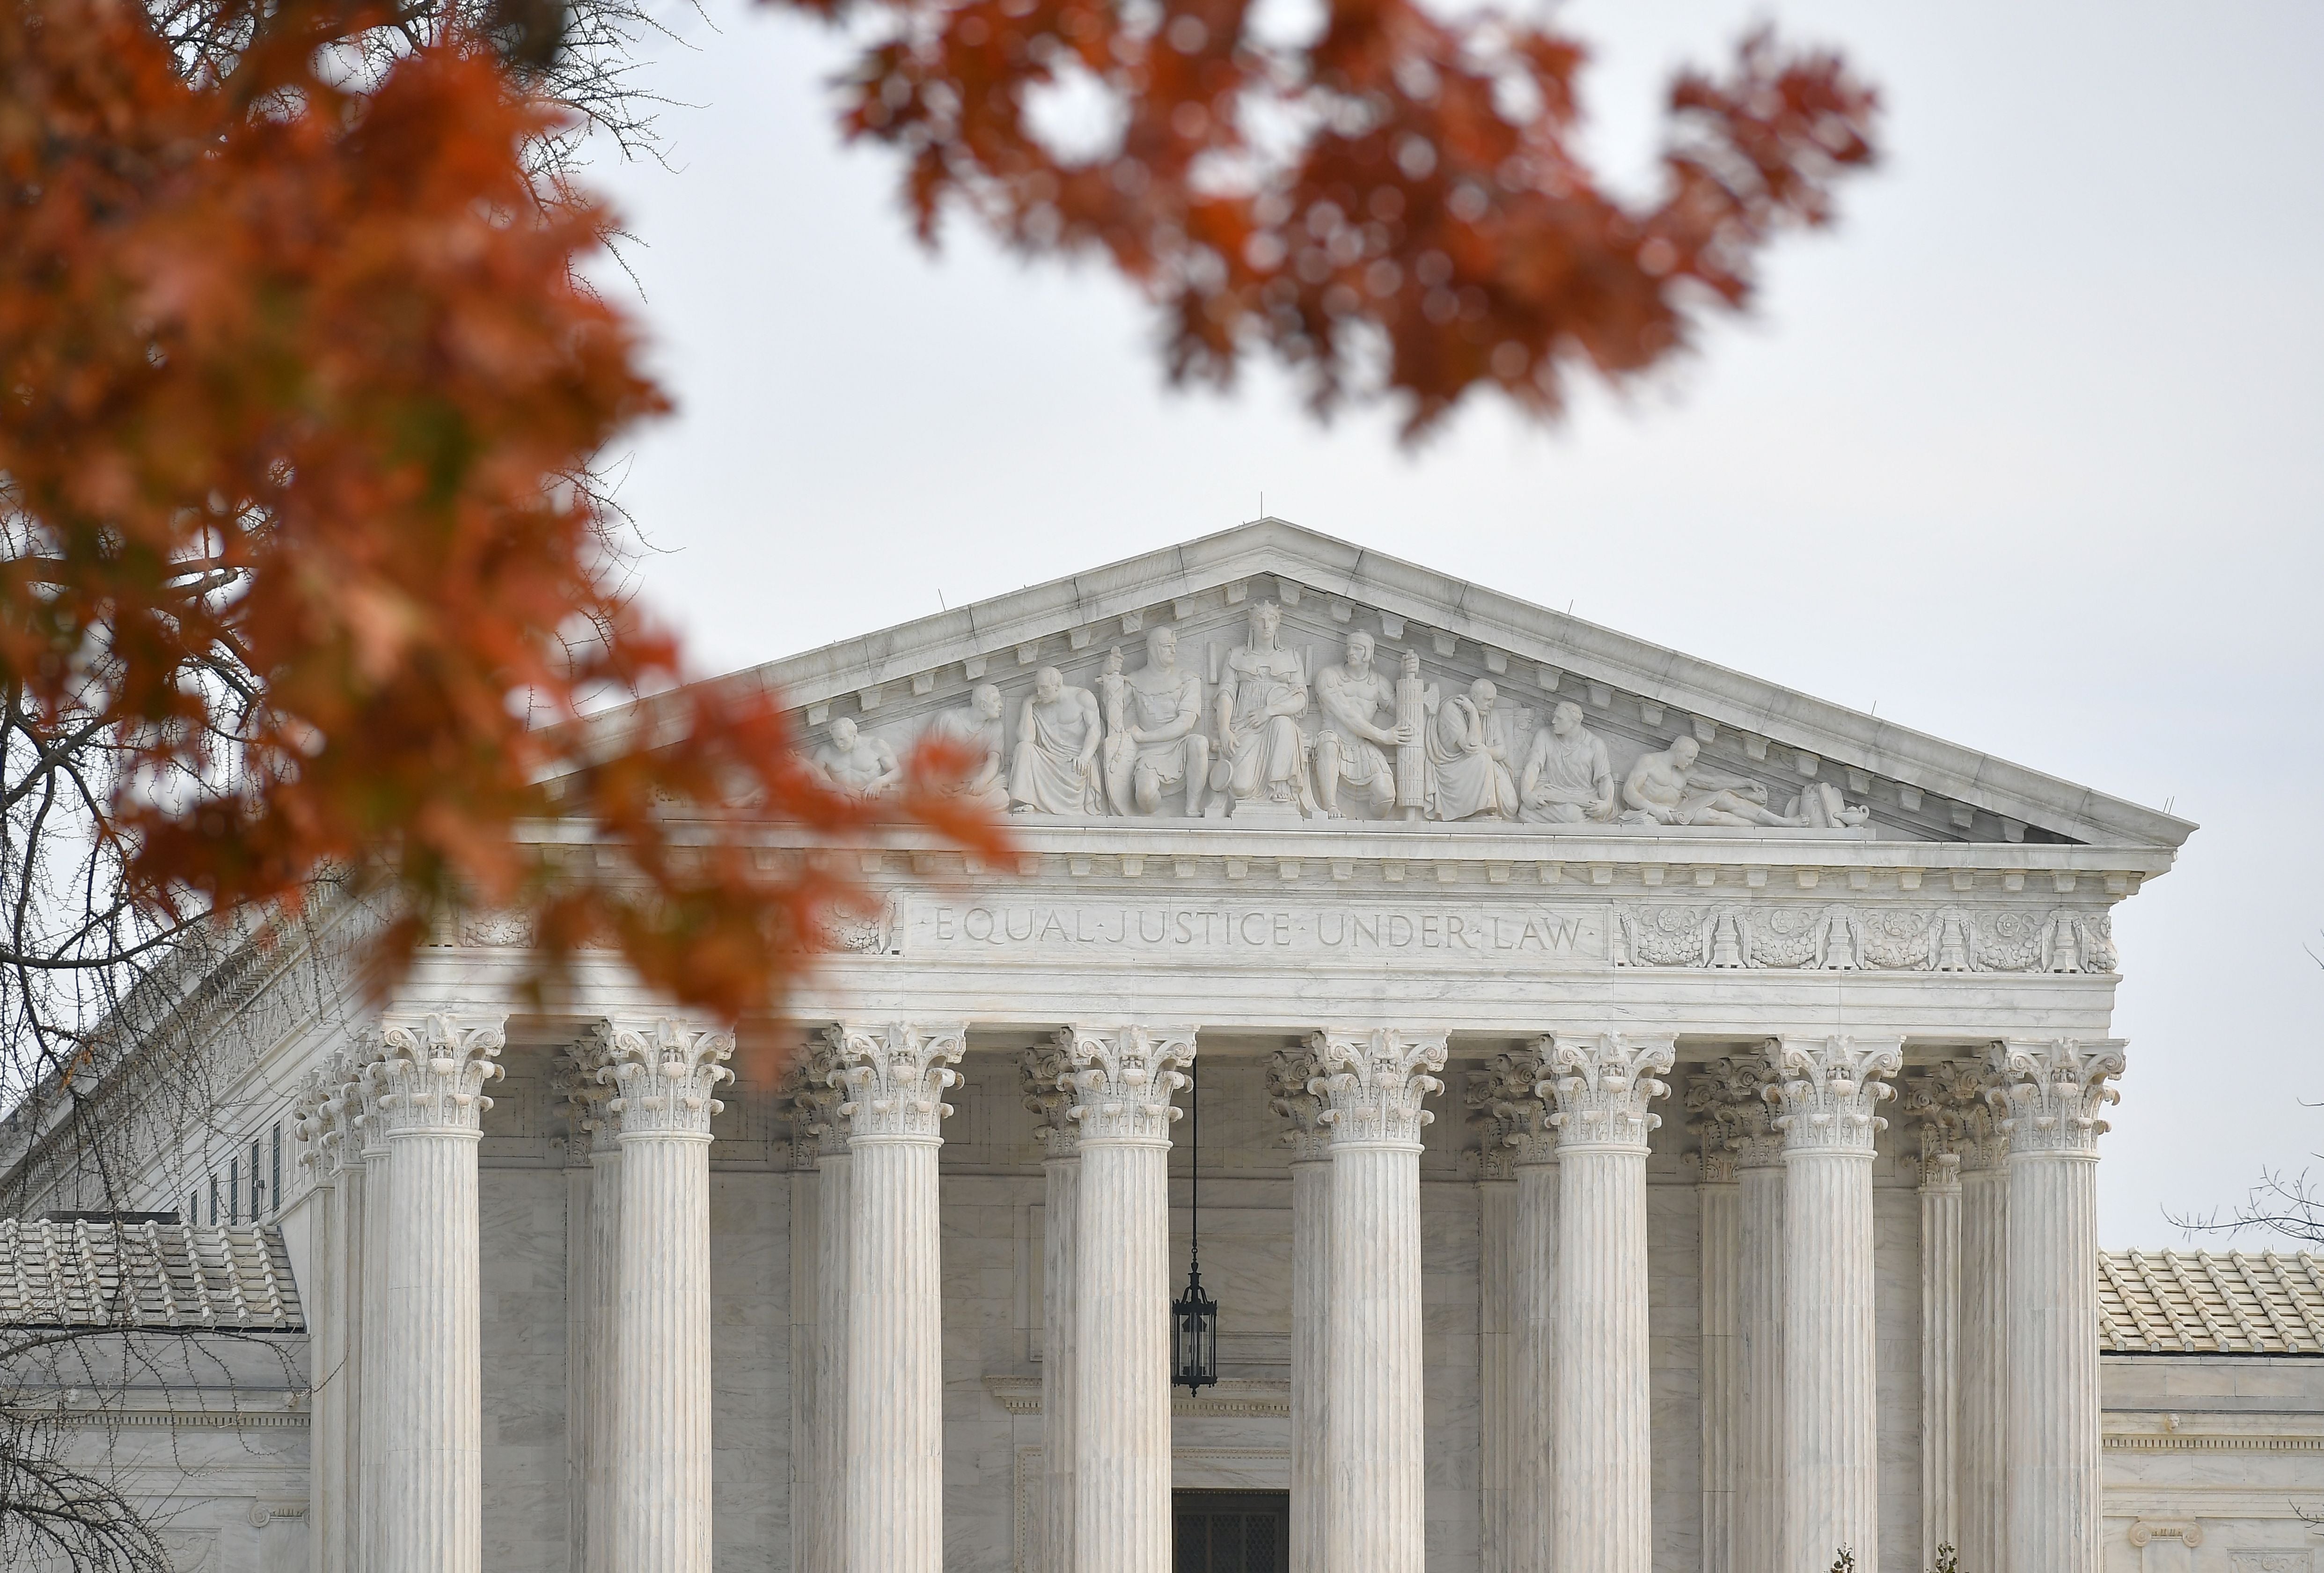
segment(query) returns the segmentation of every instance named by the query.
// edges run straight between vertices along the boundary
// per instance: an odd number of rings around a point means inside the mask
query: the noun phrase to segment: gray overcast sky
[[[2232,1204],[2263,1162],[2298,1167],[2324,1144],[2323,1060],[2324,973],[2304,951],[2324,925],[2319,514],[2324,503],[2324,7],[2308,0],[2209,4],[1780,4],[1773,14],[1788,36],[1837,42],[1886,96],[1888,162],[1846,190],[1840,229],[1781,244],[1752,319],[1717,328],[1674,374],[1620,400],[1593,394],[1554,432],[1478,404],[1417,453],[1401,449],[1382,411],[1316,425],[1278,378],[1255,375],[1232,400],[1164,387],[1149,317],[1101,271],[1019,266],[956,225],[936,259],[908,241],[884,154],[838,151],[821,84],[841,59],[827,34],[721,1],[646,73],[669,97],[674,169],[605,168],[603,181],[646,245],[635,256],[657,362],[681,409],[636,447],[623,494],[659,547],[643,588],[708,671],[755,662],[1210,531],[1268,512],[1528,597],[2202,822],[2176,871],[2120,910],[2126,974],[2116,1020],[2133,1064],[2100,1173],[2107,1243],[2175,1244],[2161,1211]],[[1765,5],[1586,0],[1563,14],[1599,51],[1584,89],[1604,158],[1645,180],[1663,79],[1681,60],[1718,61]]]

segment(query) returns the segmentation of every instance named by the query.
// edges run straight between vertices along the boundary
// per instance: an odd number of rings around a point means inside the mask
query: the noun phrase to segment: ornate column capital
[[[841,1023],[826,1032],[835,1062],[832,1075],[846,1094],[837,1111],[847,1122],[851,1142],[865,1138],[940,1141],[941,1122],[954,1110],[941,1096],[963,1078],[949,1067],[957,1064],[964,1050],[964,1023],[924,1026],[901,1021],[877,1025]]]
[[[1269,1109],[1288,1123],[1279,1140],[1293,1149],[1295,1163],[1328,1160],[1331,1132],[1326,1102],[1314,1086],[1323,1071],[1311,1046],[1280,1049],[1270,1056],[1266,1071]]]
[[[1874,1152],[1876,1135],[1887,1123],[1874,1112],[1878,1103],[1895,1096],[1895,1089],[1883,1080],[1902,1069],[1901,1041],[1835,1035],[1819,1040],[1787,1040],[1781,1043],[1777,1090],[1781,1110],[1775,1122],[1787,1152],[1836,1152],[1868,1156]]]
[[[1774,1133],[1766,1094],[1775,1079],[1771,1060],[1765,1052],[1723,1057],[1705,1063],[1702,1072],[1689,1078],[1686,1095],[1689,1131],[1696,1136],[1702,1180],[1707,1183],[1733,1183],[1740,1169],[1770,1167],[1780,1161],[1780,1138]]]
[[[1322,1073],[1311,1080],[1310,1090],[1324,1096],[1328,1105],[1321,1117],[1332,1127],[1332,1146],[1379,1145],[1419,1147],[1422,1131],[1434,1117],[1420,1105],[1426,1095],[1443,1090],[1443,1083],[1431,1073],[1443,1068],[1447,1055],[1446,1032],[1381,1028],[1364,1032],[1318,1032],[1310,1044]]]
[[[1545,1071],[1538,1050],[1523,1050],[1495,1054],[1484,1069],[1470,1074],[1463,1094],[1470,1124],[1480,1132],[1480,1179],[1512,1179],[1517,1167],[1556,1162],[1557,1139],[1548,1102],[1537,1093]]]
[[[1153,1027],[1139,1025],[1100,1026],[1076,1024],[1062,1030],[1054,1040],[1065,1055],[1073,1104],[1066,1115],[1076,1124],[1081,1143],[1111,1143],[1167,1146],[1170,1124],[1181,1115],[1169,1101],[1176,1089],[1189,1083],[1182,1069],[1195,1059],[1197,1030],[1191,1026]]]
[[[586,1161],[600,1143],[610,1144],[618,1124],[607,1107],[613,1096],[613,1089],[599,1079],[597,1073],[604,1065],[609,1046],[610,1024],[601,1022],[589,1024],[576,1041],[558,1050],[550,1080],[550,1090],[565,1106],[569,1131],[567,1161]]]
[[[357,1137],[352,1124],[356,1106],[350,1096],[354,1066],[345,1050],[334,1050],[323,1066],[309,1070],[300,1082],[293,1105],[291,1128],[299,1148],[298,1163],[310,1172],[316,1184],[330,1184],[353,1156],[350,1141]]]
[[[2095,1156],[2098,1138],[2110,1128],[2098,1111],[2119,1099],[2119,1091],[2107,1084],[2126,1069],[2123,1041],[2009,1040],[1988,1051],[1988,1066],[1998,1084],[1987,1094],[2012,1153],[2047,1152]]]
[[[1656,1077],[1673,1069],[1675,1045],[1672,1036],[1637,1037],[1615,1033],[1561,1035],[1543,1041],[1543,1056],[1548,1074],[1536,1089],[1540,1096],[1555,1097],[1556,1110],[1551,1120],[1558,1131],[1560,1152],[1588,1150],[1646,1150],[1648,1133],[1661,1125],[1660,1116],[1646,1111],[1647,1103],[1671,1090]]]
[[[450,1011],[412,1013],[391,1013],[380,1018],[379,1059],[372,1067],[372,1078],[379,1087],[374,1109],[386,1136],[424,1132],[478,1133],[482,1115],[493,1104],[482,1087],[504,1074],[496,1059],[504,1045],[505,1013],[495,1011]]]
[[[723,1112],[724,1104],[712,1095],[716,1087],[733,1075],[724,1063],[734,1052],[734,1033],[672,1016],[615,1016],[609,1021],[602,1062],[595,1071],[595,1079],[615,1090],[605,1109],[619,1119],[621,1135],[681,1135],[708,1138],[712,1116]]]
[[[778,1097],[790,1124],[793,1168],[804,1170],[816,1168],[823,1159],[846,1155],[847,1126],[839,1111],[844,1096],[838,1086],[838,1058],[829,1032],[809,1039],[789,1071]]]
[[[1073,1069],[1067,1044],[1059,1038],[1027,1048],[1019,1058],[1023,1106],[1038,1117],[1034,1134],[1041,1141],[1046,1159],[1070,1159],[1077,1154],[1079,1136],[1071,1111],[1075,1098],[1067,1079]]]
[[[1907,1081],[1900,1107],[1915,1120],[1919,1137],[1922,1189],[1939,1191],[1958,1189],[1960,1173],[1991,1126],[1984,1117],[1987,1079],[1983,1067],[1972,1060],[1944,1060],[1932,1067],[1929,1075]]]

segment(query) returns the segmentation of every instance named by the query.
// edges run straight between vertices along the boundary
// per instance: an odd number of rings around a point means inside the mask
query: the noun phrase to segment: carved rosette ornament
[[[1661,1124],[1660,1115],[1647,1112],[1646,1104],[1671,1090],[1656,1077],[1670,1070],[1675,1059],[1673,1038],[1601,1033],[1544,1040],[1545,1078],[1536,1088],[1540,1096],[1554,1097],[1557,1107],[1551,1122],[1557,1127],[1561,1152],[1591,1149],[1646,1150],[1648,1134]]]
[[[1170,1124],[1182,1115],[1170,1103],[1173,1094],[1190,1080],[1181,1071],[1195,1059],[1194,1027],[1097,1027],[1076,1025],[1061,1031],[1055,1040],[1065,1060],[1074,1105],[1067,1115],[1078,1126],[1080,1141],[1167,1146]]]
[[[1902,1070],[1901,1044],[1894,1041],[1860,1041],[1843,1035],[1820,1040],[1783,1043],[1778,1064],[1783,1077],[1775,1086],[1782,1110],[1774,1123],[1790,1151],[1821,1150],[1870,1153],[1886,1121],[1874,1112],[1879,1103],[1895,1095],[1884,1079]]]
[[[1074,1100],[1066,1079],[1072,1069],[1068,1050],[1063,1041],[1027,1048],[1019,1059],[1024,1107],[1038,1117],[1034,1134],[1041,1142],[1046,1158],[1071,1158],[1075,1154],[1079,1135],[1069,1112]]]
[[[1269,1058],[1267,1072],[1267,1092],[1269,1110],[1285,1119],[1288,1126],[1279,1139],[1292,1148],[1294,1162],[1312,1162],[1328,1160],[1331,1133],[1330,1124],[1324,1119],[1326,1102],[1313,1087],[1323,1072],[1312,1049],[1303,1047],[1277,1050]]]
[[[835,1060],[834,1074],[847,1096],[837,1112],[849,1122],[850,1135],[922,1140],[933,1143],[941,1142],[941,1122],[954,1110],[941,1096],[963,1078],[949,1067],[957,1064],[964,1050],[964,1023],[931,1027],[893,1022],[880,1027],[842,1025],[830,1030],[829,1039]]]
[[[1967,1154],[1978,1144],[1985,1123],[1981,1118],[1987,1085],[1984,1069],[1974,1061],[1947,1060],[1932,1067],[1931,1074],[1907,1082],[1900,1107],[1917,1123],[1922,1180],[1924,1189],[1957,1189]]]
[[[482,1115],[493,1104],[482,1088],[504,1073],[496,1059],[505,1043],[503,1013],[447,1012],[383,1016],[380,1028],[380,1054],[370,1078],[377,1084],[376,1112],[388,1134],[424,1130],[478,1132]]]
[[[2107,1084],[2126,1069],[2122,1041],[2066,1040],[2012,1041],[1991,1049],[1988,1063],[2000,1085],[1987,1093],[1988,1101],[2002,1115],[1999,1125],[2013,1152],[2051,1152],[2095,1156],[2098,1138],[2110,1128],[2098,1111],[2119,1099],[2119,1091]]]
[[[1521,1050],[1495,1054],[1483,1070],[1470,1074],[1464,1094],[1471,1124],[1480,1132],[1480,1175],[1489,1179],[1510,1179],[1518,1166],[1555,1163],[1557,1136],[1550,1118],[1550,1105],[1536,1092],[1545,1072],[1538,1052]]]
[[[622,1132],[709,1136],[711,1119],[725,1106],[712,1093],[734,1075],[724,1063],[734,1053],[734,1033],[669,1017],[617,1017],[612,1021],[595,1079],[614,1088],[606,1111],[620,1119]]]
[[[1323,1032],[1310,1041],[1321,1072],[1310,1081],[1310,1090],[1323,1096],[1329,1104],[1322,1117],[1331,1125],[1333,1148],[1366,1145],[1420,1147],[1422,1130],[1434,1120],[1434,1114],[1421,1107],[1422,1100],[1444,1086],[1433,1073],[1443,1069],[1448,1052],[1444,1031],[1421,1032],[1383,1028],[1362,1032]]]

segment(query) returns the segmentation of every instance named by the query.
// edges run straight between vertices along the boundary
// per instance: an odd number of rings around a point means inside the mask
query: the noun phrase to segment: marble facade
[[[2170,1489],[2134,1479],[2117,1511],[2102,1365],[2091,1173],[2126,1053],[2113,1037],[2113,906],[2169,870],[2191,825],[1270,520],[781,662],[756,675],[796,701],[812,763],[844,789],[877,796],[932,729],[973,756],[964,791],[1012,812],[1017,861],[983,869],[913,837],[852,857],[881,909],[840,925],[785,1023],[687,1022],[590,961],[555,1015],[517,1004],[526,935],[484,917],[448,933],[380,1013],[244,1014],[251,1080],[292,1114],[306,1160],[284,1223],[318,1318],[310,1549],[317,1573],[416,1573],[420,1568],[1163,1573],[1174,1488],[1290,1490],[1298,1573],[1820,1572],[1844,1546],[1864,1569],[1906,1573],[1955,1544],[1965,1573],[2146,1573],[2151,1545],[2241,1570],[2158,1530]],[[1221,1303],[1222,1383],[1192,1397],[1168,1389],[1162,1319],[1186,1245],[1184,1070],[1202,1062],[1204,1270]],[[178,1195],[193,1156],[157,1169],[156,1196]],[[549,862],[595,854],[546,832]]]

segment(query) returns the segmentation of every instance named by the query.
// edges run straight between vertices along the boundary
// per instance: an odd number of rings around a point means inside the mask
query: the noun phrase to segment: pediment
[[[1277,646],[1296,658],[1307,678],[1339,661],[1351,632],[1373,637],[1379,668],[1393,678],[1412,652],[1425,683],[1441,697],[1489,680],[1515,770],[1559,702],[1573,701],[1621,779],[1639,755],[1693,737],[1704,768],[1758,784],[1779,810],[1819,782],[1870,814],[1863,833],[1883,840],[2073,843],[2175,848],[2195,828],[2190,823],[1628,635],[1270,518],[753,668],[724,680],[771,687],[792,699],[803,736],[818,745],[839,718],[901,752],[944,711],[962,711],[981,684],[998,687],[1005,702],[1001,735],[1012,744],[1039,671],[1056,667],[1068,686],[1094,691],[1114,650],[1131,678],[1146,664],[1148,633],[1166,625],[1176,634],[1180,668],[1202,678],[1206,719],[1231,652],[1248,643],[1253,607],[1269,602],[1281,609]],[[1343,793],[1342,811],[1360,819],[1374,812],[1361,793]]]

